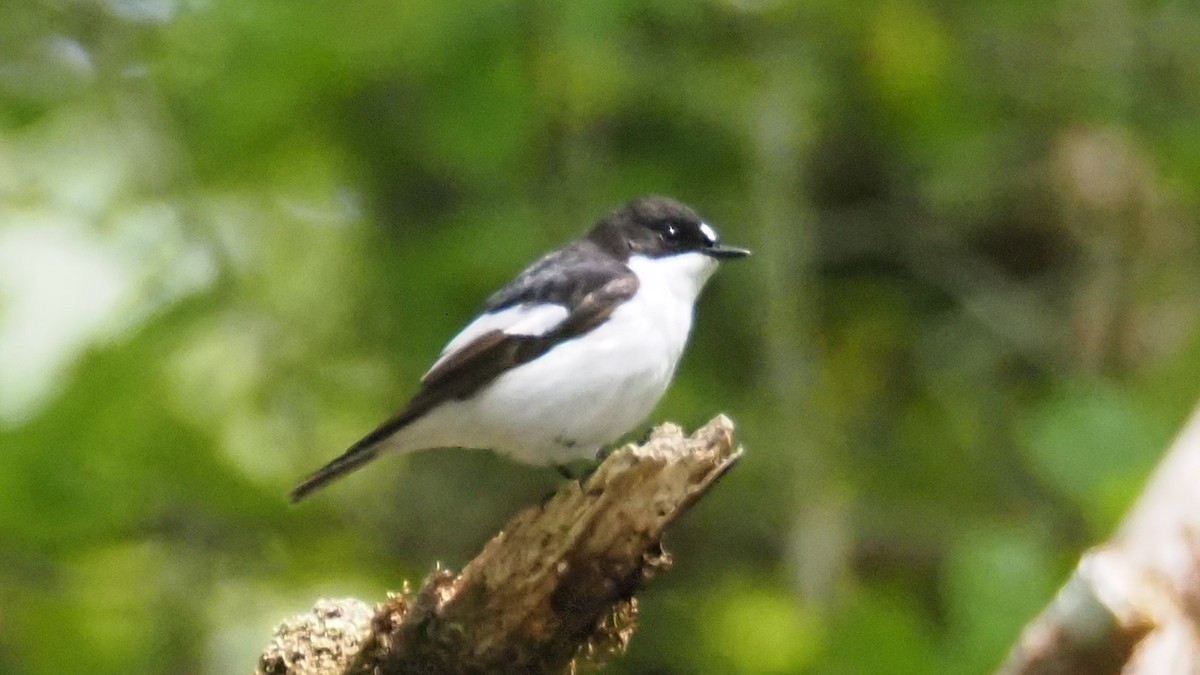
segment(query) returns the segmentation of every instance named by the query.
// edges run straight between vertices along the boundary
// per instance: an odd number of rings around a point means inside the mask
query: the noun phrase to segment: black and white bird
[[[669,386],[690,332],[696,299],[721,260],[748,256],[749,250],[721,244],[717,234],[693,209],[669,197],[645,196],[621,206],[600,220],[586,235],[540,258],[488,299],[481,314],[450,341],[422,379],[419,390],[405,407],[305,480],[290,493],[295,502],[334,479],[360,467],[386,451],[403,452],[442,447],[488,448],[530,464],[561,464],[595,457],[599,450],[630,432],[650,414]]]

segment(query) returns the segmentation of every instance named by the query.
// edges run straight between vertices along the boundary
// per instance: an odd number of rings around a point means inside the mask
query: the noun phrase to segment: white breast
[[[629,302],[631,312],[643,317],[645,329],[658,335],[665,348],[674,352],[672,368],[681,354],[690,331],[696,299],[717,266],[716,259],[697,253],[690,253],[660,258],[632,257],[627,264],[639,278],[638,293]]]
[[[635,295],[615,310],[608,320],[586,335],[559,344],[540,357],[503,374],[467,400],[444,403],[397,435],[395,448],[403,450],[445,446],[489,447],[525,462],[543,464],[593,457],[597,450],[630,432],[652,412],[670,383],[690,332],[695,300],[718,262],[695,252],[657,259],[634,257],[628,263],[641,282]]]

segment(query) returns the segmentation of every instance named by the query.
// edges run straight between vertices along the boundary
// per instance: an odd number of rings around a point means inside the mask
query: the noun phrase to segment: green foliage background
[[[1080,551],[1109,533],[1196,399],[1199,362],[1200,6],[1188,1],[1056,0],[1037,2],[691,0],[449,3],[425,0],[0,0],[0,673],[248,673],[275,622],[326,594],[376,598],[441,562],[460,566],[513,511],[551,491],[556,477],[479,452],[447,451],[387,460],[292,509],[285,490],[401,404],[443,343],[491,291],[540,252],[575,236],[600,214],[638,193],[667,192],[695,205],[730,241],[754,248],[756,257],[721,270],[700,305],[694,338],[673,390],[653,417],[695,426],[722,410],[736,419],[748,456],[669,538],[678,564],[643,595],[643,627],[613,673],[987,673],[1068,572]]]

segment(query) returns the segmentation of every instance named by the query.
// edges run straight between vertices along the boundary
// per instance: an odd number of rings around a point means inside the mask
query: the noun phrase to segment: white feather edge
[[[437,359],[422,379],[438,367],[450,357],[482,335],[494,330],[500,330],[509,335],[532,336],[541,336],[552,330],[563,322],[569,316],[569,310],[564,306],[550,303],[534,304],[525,303],[494,312],[485,313],[474,320],[448,342]]]

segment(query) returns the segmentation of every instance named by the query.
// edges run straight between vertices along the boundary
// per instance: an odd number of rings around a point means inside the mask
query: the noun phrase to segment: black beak
[[[750,255],[751,251],[747,249],[743,248],[719,244],[715,244],[703,250],[705,254],[718,259],[732,259],[744,257]]]

